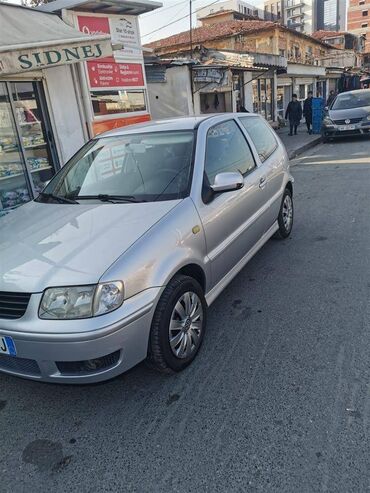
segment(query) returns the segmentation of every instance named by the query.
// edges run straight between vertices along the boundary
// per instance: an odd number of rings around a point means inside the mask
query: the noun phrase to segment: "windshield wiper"
[[[50,199],[56,201],[60,203],[77,204],[79,203],[76,200],[67,198],[62,196],[56,195],[52,193],[42,192],[41,191],[39,195],[37,198],[42,197],[40,198],[46,199]]]
[[[139,200],[133,196],[125,195],[117,195],[103,194],[99,194],[97,195],[93,195],[79,196],[75,197],[79,200],[90,199],[94,199],[99,200],[103,202],[119,203],[120,202],[130,202],[134,203],[145,202],[145,200]]]

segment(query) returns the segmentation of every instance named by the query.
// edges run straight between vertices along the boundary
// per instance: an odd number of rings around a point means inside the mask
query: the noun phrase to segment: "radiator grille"
[[[28,293],[0,292],[0,319],[17,319],[22,317],[26,311],[31,296],[32,295]]]
[[[348,123],[351,124],[356,124],[360,122],[361,122],[363,118],[361,117],[359,118],[351,118],[338,120],[334,120],[334,123],[338,125],[344,125],[348,124],[346,121],[347,120],[351,121]]]

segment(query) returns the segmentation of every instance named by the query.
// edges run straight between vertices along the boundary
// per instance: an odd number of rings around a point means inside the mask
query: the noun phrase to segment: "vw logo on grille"
[[[351,120],[350,119],[346,119],[345,122],[345,124],[350,124],[351,122]]]

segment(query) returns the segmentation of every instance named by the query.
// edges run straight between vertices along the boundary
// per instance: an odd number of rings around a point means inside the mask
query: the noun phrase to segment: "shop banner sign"
[[[119,44],[123,45],[123,49],[119,50],[115,50],[113,54],[117,62],[126,59],[142,59],[143,57],[139,32],[138,20],[136,16],[108,17],[100,17],[77,15],[79,30],[86,34],[92,35],[101,34],[111,34],[111,39],[113,44]]]
[[[194,82],[214,83],[223,85],[227,85],[228,81],[228,78],[225,70],[218,69],[212,68],[205,69],[194,70]]]
[[[112,49],[110,40],[104,40],[100,41],[84,42],[47,47],[17,50],[0,53],[0,75],[13,74],[56,66],[86,61],[93,59],[104,58],[112,55]]]
[[[88,62],[87,64],[90,86],[92,88],[111,88],[134,87],[144,87],[144,82],[143,69],[141,64],[129,63],[116,63],[113,58],[94,62]]]

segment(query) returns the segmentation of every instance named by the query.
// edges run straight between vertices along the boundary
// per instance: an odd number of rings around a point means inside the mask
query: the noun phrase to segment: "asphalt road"
[[[0,492],[103,492],[107,491],[132,492],[361,492],[370,491],[370,154],[370,141],[351,140],[344,143],[321,145],[295,162],[294,168],[296,221],[291,239],[282,242],[271,240],[237,277],[210,309],[208,331],[203,349],[191,367],[176,376],[161,376],[141,365],[113,381],[93,386],[68,387],[37,383],[0,375]]]

